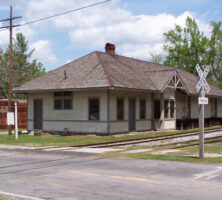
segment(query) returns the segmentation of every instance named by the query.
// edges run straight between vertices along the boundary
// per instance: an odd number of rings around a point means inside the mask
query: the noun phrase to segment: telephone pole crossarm
[[[3,26],[5,27],[0,27],[0,29],[6,29],[11,27],[11,26]],[[13,28],[21,26],[22,25],[12,25],[12,27]]]
[[[1,19],[0,22],[9,21],[12,19],[12,20],[22,18],[22,16],[16,16],[18,17],[14,17],[5,19]]]

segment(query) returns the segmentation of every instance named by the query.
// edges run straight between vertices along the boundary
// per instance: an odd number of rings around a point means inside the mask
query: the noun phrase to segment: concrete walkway
[[[9,133],[7,132],[1,132],[0,130],[0,135],[7,135]]]

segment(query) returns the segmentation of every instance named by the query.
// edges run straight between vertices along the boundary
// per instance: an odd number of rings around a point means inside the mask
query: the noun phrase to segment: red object
[[[110,55],[113,56],[115,55],[115,45],[110,43],[106,43],[105,48],[105,52]]]
[[[26,129],[27,127],[27,102],[25,101],[16,100],[12,100],[12,110],[14,113],[14,103],[17,102],[18,108],[18,128]],[[0,103],[0,129],[6,129],[8,128],[7,121],[8,102],[8,100],[7,99],[5,100],[1,100]],[[14,126],[13,127],[14,129]]]

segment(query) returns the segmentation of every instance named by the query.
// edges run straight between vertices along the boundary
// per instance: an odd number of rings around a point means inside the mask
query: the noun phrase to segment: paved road
[[[52,152],[24,151],[0,150],[0,194],[13,194],[22,199],[31,199],[35,200],[42,199],[47,199],[70,200],[68,199],[89,200],[136,200],[158,200],[199,199],[203,200],[208,199],[221,200],[222,192],[222,165],[199,164],[163,161],[137,160],[113,158],[114,159],[104,159],[85,154],[70,153]]]

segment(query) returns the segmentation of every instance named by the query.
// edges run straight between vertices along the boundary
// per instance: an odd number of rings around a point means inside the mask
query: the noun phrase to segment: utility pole
[[[13,20],[20,18],[21,18],[21,16],[17,17],[12,17],[12,6],[10,6],[10,18],[0,20],[0,22],[9,21],[10,23],[10,25],[9,26],[5,26],[0,28],[1,29],[9,28],[10,32],[9,39],[10,43],[9,41],[9,78],[8,76],[9,82],[8,99],[8,111],[9,113],[12,112],[12,96],[13,78],[13,69],[12,71],[13,65],[13,51],[12,36],[12,32],[14,27],[17,27],[21,25],[13,25]],[[12,133],[12,126],[10,125],[8,125],[8,134],[11,135]]]

